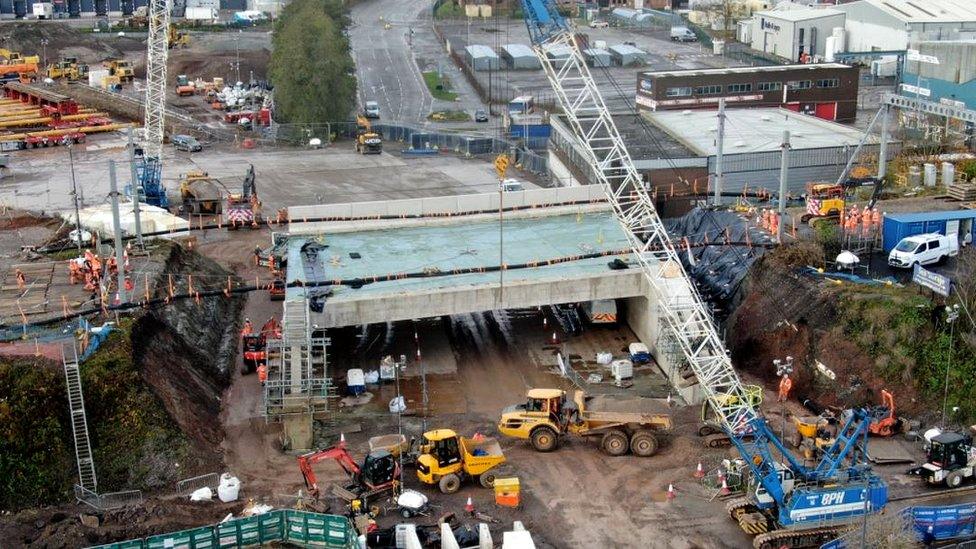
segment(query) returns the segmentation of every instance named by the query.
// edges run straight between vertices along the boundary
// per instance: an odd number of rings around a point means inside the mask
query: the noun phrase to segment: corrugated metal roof
[[[522,57],[530,57],[535,58],[535,53],[528,45],[516,43],[514,44],[508,44],[501,46],[501,49],[508,53],[507,54],[513,58]]]
[[[619,55],[646,55],[646,52],[628,44],[618,44],[609,47],[609,49]]]
[[[954,210],[950,211],[913,212],[905,213],[899,213],[885,214],[885,218],[904,223],[939,220],[952,220],[971,219],[976,218],[976,210]]]
[[[610,53],[608,51],[601,48],[590,48],[582,51],[586,56],[610,56]]]
[[[860,0],[852,3],[838,6],[840,10],[844,11],[866,5],[874,7],[906,23],[917,22],[976,22],[976,3],[971,0]]]
[[[835,9],[823,8],[797,8],[795,9],[775,9],[755,12],[755,14],[763,17],[795,22],[833,16],[844,15],[844,13]]]
[[[489,46],[476,44],[467,46],[465,50],[472,58],[483,58],[488,57],[493,58],[497,58],[498,56]]]

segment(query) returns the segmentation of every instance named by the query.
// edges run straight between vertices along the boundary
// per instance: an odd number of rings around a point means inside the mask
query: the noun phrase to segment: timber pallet
[[[976,184],[953,184],[948,187],[947,194],[950,198],[965,202],[969,202],[976,201]]]

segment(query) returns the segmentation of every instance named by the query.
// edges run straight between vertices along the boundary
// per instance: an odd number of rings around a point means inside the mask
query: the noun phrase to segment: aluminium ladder
[[[77,350],[73,340],[69,343],[62,343],[61,349],[67,389],[76,459],[79,477],[79,486],[92,493],[97,493],[97,480],[87,424]]]

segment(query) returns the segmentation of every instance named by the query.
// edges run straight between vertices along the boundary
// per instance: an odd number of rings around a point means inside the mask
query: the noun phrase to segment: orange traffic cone
[[[340,432],[340,437],[339,441],[340,443],[344,443],[345,441],[344,433]]]
[[[471,497],[469,496],[466,503],[464,508],[466,512],[472,515],[474,514],[475,508]]]
[[[667,496],[666,496],[669,501],[674,500],[676,496],[673,484],[669,484],[667,494]]]
[[[551,344],[555,344],[554,345],[559,343],[559,340],[556,332],[554,331],[552,334],[551,341],[550,339]]]
[[[694,474],[694,478],[698,478],[699,479],[704,477],[705,475],[702,464],[701,462],[698,462],[696,470]]]
[[[721,485],[720,492],[719,490],[720,495],[727,495],[730,493],[730,489],[728,488],[726,480],[724,476],[721,476]]]

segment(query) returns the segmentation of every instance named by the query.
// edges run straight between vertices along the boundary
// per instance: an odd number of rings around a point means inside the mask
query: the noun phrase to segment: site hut
[[[650,28],[654,22],[654,15],[637,10],[628,8],[616,8],[611,11],[610,19],[616,26],[636,28]]]
[[[847,52],[886,51],[904,51],[912,41],[954,40],[976,40],[976,2],[968,0],[860,0],[850,3],[836,6],[836,10],[843,12],[847,16],[845,21]]]
[[[723,157],[723,192],[742,192],[743,188],[778,190],[779,184],[783,131],[790,130],[790,147],[787,192],[797,196],[804,193],[807,181],[836,181],[854,149],[863,138],[866,140],[860,154],[877,156],[879,149],[877,135],[865,136],[861,130],[780,108],[726,108],[726,115]],[[664,131],[687,148],[693,156],[706,165],[708,174],[714,174],[717,137],[717,116],[715,110],[687,110],[683,111],[643,111],[642,116]],[[668,160],[672,163],[693,161],[674,156]],[[896,152],[897,144],[889,143],[889,158]]]
[[[976,41],[927,41],[912,43],[910,47],[924,55],[934,57],[939,60],[938,64],[907,60],[903,81],[912,87],[899,86],[899,93],[909,97],[916,97],[916,93],[923,99],[935,102],[941,102],[970,109],[976,109]]]
[[[797,63],[805,52],[812,58],[824,55],[826,50],[826,38],[832,36],[833,28],[844,27],[845,14],[835,9],[823,9],[803,7],[797,7],[789,9],[775,9],[760,11],[753,14],[753,28],[751,34],[752,48]]]
[[[612,56],[607,50],[599,48],[590,48],[583,51],[585,57],[587,62],[591,67],[598,68],[604,68],[612,66]]]
[[[920,212],[885,214],[883,222],[883,248],[885,253],[889,252],[903,239],[910,236],[935,233],[951,237],[955,236],[959,246],[971,246],[976,239],[976,210],[956,210],[954,211],[942,211]]]
[[[646,52],[628,44],[618,44],[610,47],[609,49],[615,63],[620,66],[629,66],[633,65],[646,64],[647,60],[647,56]]]
[[[546,56],[555,68],[560,68],[569,60],[572,54],[572,50],[568,46],[554,45],[549,44],[544,46]]]
[[[501,57],[506,63],[509,69],[518,70],[532,70],[541,69],[541,63],[538,58],[530,47],[524,44],[506,44],[501,47]]]
[[[708,69],[650,71],[638,74],[636,101],[638,109],[655,111],[706,108],[716,108],[719,99],[724,98],[728,107],[782,107],[828,120],[850,122],[856,118],[860,69],[839,63],[820,63]]]
[[[478,44],[465,47],[465,55],[466,61],[473,71],[488,71],[499,70],[501,65],[499,56],[489,47],[485,45],[476,45]]]

